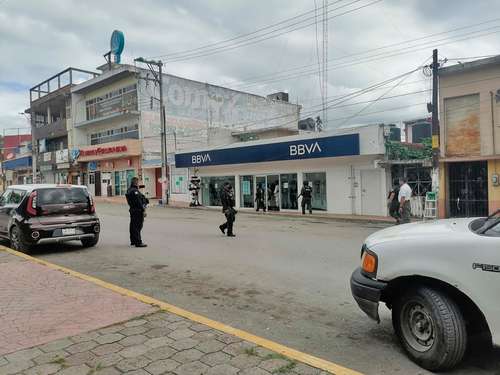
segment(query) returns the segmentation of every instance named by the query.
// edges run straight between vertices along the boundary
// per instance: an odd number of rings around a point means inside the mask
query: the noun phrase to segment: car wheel
[[[29,253],[29,252],[31,248],[24,240],[24,238],[21,229],[16,225],[14,225],[11,230],[10,233],[10,239],[11,247],[15,250],[25,253]]]
[[[406,293],[394,303],[392,314],[393,324],[397,335],[404,348],[412,360],[424,368],[431,371],[440,371],[450,369],[457,365],[463,358],[467,343],[467,338],[465,322],[462,314],[456,302],[445,294],[428,287],[420,287]]]
[[[96,235],[92,238],[88,238],[84,239],[81,240],[83,247],[87,247],[86,248],[95,246],[98,243],[99,239],[99,234],[94,234]]]

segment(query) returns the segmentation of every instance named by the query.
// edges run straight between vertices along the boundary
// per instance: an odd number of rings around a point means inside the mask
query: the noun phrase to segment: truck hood
[[[376,232],[368,237],[365,242],[366,246],[370,248],[389,241],[406,241],[414,239],[420,242],[423,240],[428,240],[439,237],[448,236],[459,233],[471,233],[469,226],[470,222],[478,218],[458,218],[456,219],[447,219],[398,225]]]

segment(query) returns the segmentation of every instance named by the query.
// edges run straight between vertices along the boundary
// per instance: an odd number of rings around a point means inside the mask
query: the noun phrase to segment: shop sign
[[[69,156],[68,149],[62,149],[64,150],[59,150],[55,152],[56,159],[56,163],[68,163],[69,161]]]
[[[52,171],[53,167],[53,165],[40,165],[39,169],[43,172]]]
[[[360,155],[359,134],[342,135],[298,140],[286,142],[280,142],[256,145],[229,148],[187,153],[180,153],[175,155],[175,167],[180,168],[215,165],[267,162],[293,160]]]
[[[92,161],[88,163],[88,169],[89,171],[93,171],[97,170],[97,163],[98,162]]]
[[[47,153],[43,153],[43,161],[46,162],[50,162],[51,160],[51,154],[52,156],[51,152],[45,152]]]
[[[70,164],[68,163],[60,163],[62,164],[57,164],[57,169],[68,169],[70,168]]]
[[[107,154],[127,152],[127,148],[126,144],[121,146],[101,147],[85,150],[80,150],[79,155],[79,157],[92,156],[98,156]]]

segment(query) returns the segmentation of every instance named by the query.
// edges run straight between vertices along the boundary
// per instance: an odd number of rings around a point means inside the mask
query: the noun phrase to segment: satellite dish
[[[115,63],[120,63],[121,55],[123,51],[124,47],[124,33],[118,30],[114,30],[111,36],[110,44],[110,48],[111,52],[115,57]]]

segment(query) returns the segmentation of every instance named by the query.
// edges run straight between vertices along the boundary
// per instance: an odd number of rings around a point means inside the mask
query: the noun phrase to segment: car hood
[[[376,232],[368,237],[365,242],[366,246],[370,248],[389,241],[406,241],[414,239],[418,240],[420,242],[424,239],[429,239],[446,236],[459,233],[470,233],[469,223],[478,218],[462,218],[458,219],[446,219],[398,225]]]

